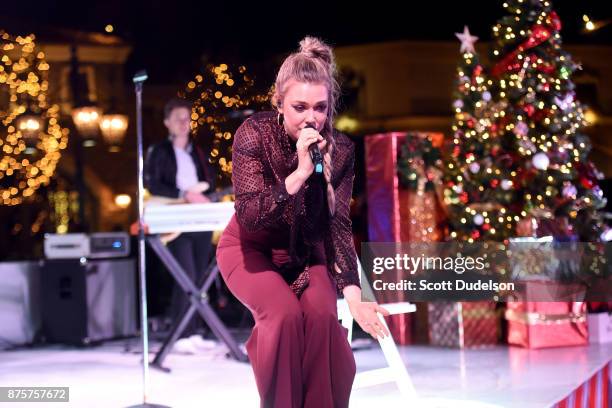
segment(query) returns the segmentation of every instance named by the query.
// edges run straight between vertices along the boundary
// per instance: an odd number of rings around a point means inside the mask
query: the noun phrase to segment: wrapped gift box
[[[520,302],[508,302],[505,316],[508,322],[508,343],[528,348],[541,348],[586,345],[588,341],[586,306],[585,302],[537,302],[524,301]]]
[[[494,345],[498,343],[499,333],[499,319],[493,302],[430,302],[429,306],[429,329],[430,343],[434,345],[448,347],[468,348]]]
[[[443,134],[430,132],[393,132],[389,133],[365,136],[365,159],[368,214],[368,237],[370,242],[431,242],[440,240],[444,233],[438,228],[444,216],[442,208],[434,191],[423,192],[421,187],[415,191],[400,187],[398,172],[398,161],[403,143],[409,135],[431,139],[435,146],[439,147],[443,139]],[[400,344],[409,344],[414,340],[410,328],[415,325],[413,315],[403,314],[388,317],[387,321],[391,332],[396,342]],[[408,300],[402,292],[387,293],[385,299],[376,299],[380,302],[399,302]]]
[[[441,232],[437,226],[444,216],[442,206],[433,190],[428,192],[414,191],[400,187],[398,172],[398,160],[401,148],[408,135],[431,139],[435,146],[439,147],[443,138],[442,133],[428,132],[394,132],[382,134],[370,135],[365,137],[365,150],[366,184],[368,203],[368,226],[369,240],[373,242],[419,242],[436,241],[442,238]],[[430,225],[415,225],[417,212],[423,210],[433,217],[426,217]],[[432,228],[425,237],[421,233],[423,228]]]

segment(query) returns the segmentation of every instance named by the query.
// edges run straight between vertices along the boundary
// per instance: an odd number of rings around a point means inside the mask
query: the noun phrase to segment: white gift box
[[[589,313],[588,316],[589,342],[592,343],[607,343],[612,342],[612,313],[605,312],[601,313]]]

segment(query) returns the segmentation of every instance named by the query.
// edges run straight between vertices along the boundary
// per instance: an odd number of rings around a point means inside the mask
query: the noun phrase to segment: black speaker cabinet
[[[109,339],[131,336],[137,334],[137,306],[136,265],[135,259],[89,260],[83,259],[45,260],[41,272],[41,300],[43,335],[45,342],[84,345]]]

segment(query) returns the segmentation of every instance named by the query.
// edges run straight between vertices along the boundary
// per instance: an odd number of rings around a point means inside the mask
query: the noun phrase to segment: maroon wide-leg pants
[[[255,326],[246,344],[247,351],[253,368],[261,401],[261,408],[347,408],[356,368],[353,354],[347,339],[347,331],[338,323],[335,286],[325,264],[325,258],[322,246],[316,248],[310,268],[310,284],[298,299],[278,271],[276,260],[287,256],[288,234],[265,231],[250,234],[240,226],[234,216],[221,237],[217,251],[217,260],[222,275],[229,289],[251,312],[255,319]]]

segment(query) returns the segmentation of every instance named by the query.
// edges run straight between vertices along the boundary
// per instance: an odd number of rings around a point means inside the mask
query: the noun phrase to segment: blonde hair
[[[328,208],[331,217],[335,212],[335,194],[331,182],[333,167],[331,156],[335,143],[333,136],[333,122],[337,108],[337,101],[340,89],[336,76],[337,72],[334,55],[331,47],[318,38],[307,36],[299,43],[300,47],[299,51],[290,55],[285,59],[278,72],[272,92],[272,105],[277,110],[286,93],[287,83],[291,80],[308,83],[323,84],[328,88],[328,111],[322,134],[327,139],[327,146],[324,153],[324,175],[327,185]]]
[[[299,42],[300,48],[298,52],[293,53],[286,58],[278,71],[275,83],[273,88],[272,103],[275,108],[279,107],[286,93],[287,83],[291,80],[295,80],[300,82],[322,84],[326,86],[328,90],[328,112],[326,121],[323,131],[331,136],[334,117],[336,113],[336,106],[340,88],[336,78],[337,72],[332,48],[319,39],[312,37],[306,37]]]

